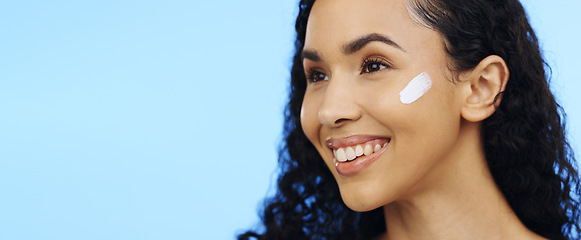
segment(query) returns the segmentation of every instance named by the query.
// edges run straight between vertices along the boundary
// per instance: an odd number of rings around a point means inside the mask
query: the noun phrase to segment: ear
[[[501,100],[502,94],[499,94],[504,91],[509,77],[509,70],[504,60],[500,57],[495,55],[491,55],[482,60],[467,76],[464,80],[466,89],[464,96],[464,100],[461,112],[463,118],[471,122],[478,122],[484,120],[493,114]]]

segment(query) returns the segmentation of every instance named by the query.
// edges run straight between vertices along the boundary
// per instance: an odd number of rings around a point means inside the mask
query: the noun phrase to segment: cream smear
[[[432,85],[432,81],[429,75],[425,71],[411,80],[407,85],[400,93],[400,101],[404,104],[408,104],[412,103],[418,99],[426,93],[430,89]]]

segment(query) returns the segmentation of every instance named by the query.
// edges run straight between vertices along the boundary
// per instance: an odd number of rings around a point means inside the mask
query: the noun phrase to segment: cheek
[[[435,84],[427,93],[416,101],[410,104],[398,104],[393,106],[394,112],[390,119],[394,129],[395,139],[394,144],[399,148],[394,148],[403,159],[408,159],[408,164],[416,169],[427,168],[442,158],[448,153],[458,137],[460,125],[460,112],[453,100],[454,94],[448,86],[448,82],[442,81]]]
[[[420,97],[408,104],[401,103],[399,93],[404,87],[381,91],[388,94],[378,94],[368,93],[370,101],[363,106],[375,106],[366,108],[367,113],[381,125],[385,127],[387,132],[393,136],[394,140],[393,145],[398,147],[393,149],[402,159],[421,158],[427,157],[443,149],[447,149],[449,144],[458,135],[460,115],[458,104],[454,102],[454,90],[453,85],[444,78],[436,76],[440,78],[433,79],[431,88]]]

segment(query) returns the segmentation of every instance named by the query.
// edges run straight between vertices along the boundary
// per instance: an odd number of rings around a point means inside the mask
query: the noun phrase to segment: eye
[[[390,65],[385,61],[379,58],[366,58],[363,62],[363,63],[361,67],[361,74],[364,74],[376,72],[390,67]]]
[[[324,73],[323,72],[311,69],[309,69],[306,73],[306,77],[309,82],[317,82],[319,81],[328,80],[328,76]]]

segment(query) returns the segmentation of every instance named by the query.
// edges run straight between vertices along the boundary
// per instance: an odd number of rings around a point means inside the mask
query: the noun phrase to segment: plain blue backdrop
[[[257,211],[264,197],[274,192],[277,147],[281,139],[282,113],[288,84],[296,1],[284,0],[229,1],[219,0],[205,2],[180,0],[158,1],[103,0],[97,1],[20,1],[0,1],[0,239],[233,239],[235,234],[254,226],[258,221]],[[525,4],[533,26],[540,37],[544,55],[553,69],[552,88],[568,114],[569,135],[578,157],[581,150],[581,98],[579,30],[578,10],[581,2],[573,0],[554,1],[526,0]]]

